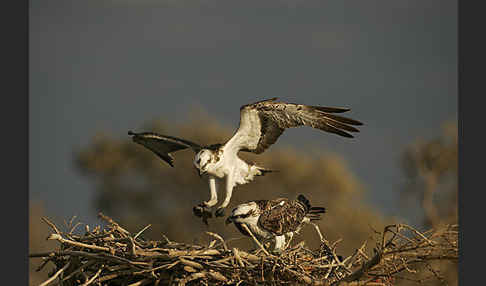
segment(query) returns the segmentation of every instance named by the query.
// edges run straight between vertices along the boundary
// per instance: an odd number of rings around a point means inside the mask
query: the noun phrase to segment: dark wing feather
[[[281,200],[279,201],[271,201],[271,206],[267,207],[263,212],[258,220],[258,224],[264,229],[273,233],[277,235],[282,235],[286,233],[295,231],[301,224],[303,219],[307,213],[305,207],[300,203],[296,201]],[[284,202],[282,205],[282,201]]]
[[[313,207],[310,203],[310,202],[304,195],[300,194],[297,198],[297,202],[301,203],[305,210],[305,216],[309,218],[311,221],[314,220],[319,220],[320,218],[320,214],[322,214],[326,212],[326,208],[324,207]]]
[[[185,149],[190,148],[195,152],[198,152],[201,148],[201,146],[193,142],[175,137],[164,135],[159,134],[152,132],[135,133],[131,131],[128,131],[128,135],[132,136],[132,140],[137,143],[145,147],[153,152],[162,159],[166,162],[173,168],[173,157],[170,153]]]
[[[238,151],[240,150],[253,152],[258,154],[263,152],[270,146],[275,143],[284,130],[288,128],[303,126],[308,126],[345,137],[354,138],[349,132],[359,132],[359,130],[351,125],[362,125],[362,123],[353,119],[333,114],[349,111],[351,109],[343,108],[314,106],[281,102],[276,102],[277,97],[272,99],[260,101],[252,104],[245,105],[240,108],[240,125],[234,136],[225,144],[231,149]]]
[[[261,121],[261,136],[259,140],[256,148],[251,151],[257,154],[261,153],[275,143],[280,136],[284,131],[285,129],[280,127],[275,121],[270,120],[265,116],[259,116]]]

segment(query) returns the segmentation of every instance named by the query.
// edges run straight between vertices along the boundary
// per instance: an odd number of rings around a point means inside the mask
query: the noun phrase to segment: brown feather
[[[276,142],[280,135],[283,133],[284,129],[283,129],[278,126],[273,121],[266,119],[268,118],[264,115],[260,115],[261,125],[262,123],[261,132],[261,136],[256,149],[252,152],[259,154],[263,152],[269,147]]]
[[[328,113],[340,113],[345,112],[351,110],[348,108],[343,108],[329,107],[313,106],[309,106],[316,109],[320,111],[322,111]]]
[[[296,200],[290,200],[283,198],[271,201],[265,200],[255,201],[259,207],[262,213],[258,221],[260,227],[277,235],[281,235],[290,232],[296,231],[302,223],[302,220],[306,217],[313,221],[320,219],[320,214],[326,213],[326,208],[322,207],[313,207],[307,198],[301,194],[297,198]],[[280,203],[285,202],[284,205]]]
[[[268,201],[268,203],[265,210],[260,217],[258,222],[261,227],[266,230],[279,235],[294,231],[299,227],[302,221],[306,214],[305,208],[302,204],[297,201],[290,201],[286,199],[283,199],[279,201]],[[285,202],[283,205],[279,204],[283,201]]]
[[[332,124],[334,127],[352,132],[359,132],[359,130],[358,129],[354,127],[341,122],[330,117],[327,118],[323,120],[325,120],[327,124]]]
[[[354,125],[363,125],[363,123],[359,121],[345,117],[332,114],[326,114],[327,117],[340,122],[342,123]]]
[[[359,132],[359,130],[351,125],[363,125],[359,121],[345,117],[336,115],[330,113],[341,113],[351,110],[346,108],[311,106],[299,104],[276,102],[277,97],[245,105],[240,108],[241,112],[246,112],[252,110],[257,110],[260,121],[260,137],[255,147],[249,148],[242,148],[242,150],[252,152],[259,154],[263,152],[276,142],[285,129],[302,126],[307,126],[349,138],[354,138],[349,132]]]

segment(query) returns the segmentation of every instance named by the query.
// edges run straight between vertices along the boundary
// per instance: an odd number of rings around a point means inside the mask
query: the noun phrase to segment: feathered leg
[[[202,217],[203,221],[206,225],[208,224],[207,219],[212,217],[212,214],[210,208],[216,204],[217,202],[217,196],[216,181],[215,177],[211,176],[209,176],[209,184],[211,197],[209,201],[204,201],[200,204],[196,206],[194,206],[193,210],[194,214],[198,217]]]
[[[204,205],[208,207],[212,207],[217,204],[217,191],[216,182],[216,178],[212,176],[209,176],[209,180],[210,194],[211,196],[209,201],[207,201],[203,202]]]
[[[233,169],[226,177],[226,195],[225,199],[222,204],[218,208],[215,214],[217,217],[224,216],[224,211],[225,209],[229,204],[232,194],[233,189],[235,184],[234,183],[234,178],[233,173],[234,175]]]

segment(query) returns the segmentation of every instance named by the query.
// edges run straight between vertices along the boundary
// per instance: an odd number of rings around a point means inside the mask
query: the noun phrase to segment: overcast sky
[[[396,190],[404,183],[398,160],[403,147],[419,138],[430,138],[439,134],[442,122],[457,119],[457,2],[449,0],[365,1],[300,1],[286,0],[274,1],[176,1],[122,0],[102,1],[30,0],[30,147],[30,199],[45,201],[47,211],[63,219],[76,215],[83,221],[94,223],[97,211],[90,207],[94,192],[94,183],[76,172],[73,166],[73,151],[87,146],[97,132],[104,132],[114,137],[128,140],[127,130],[140,128],[144,122],[157,118],[184,122],[192,105],[201,106],[225,125],[236,128],[239,120],[239,107],[244,104],[276,96],[285,101],[314,105],[350,107],[349,115],[366,123],[354,141],[323,134],[308,128],[293,129],[283,134],[277,143],[302,149],[310,147],[332,151],[342,155],[358,178],[366,187],[369,201],[389,215],[414,216],[398,210]]]

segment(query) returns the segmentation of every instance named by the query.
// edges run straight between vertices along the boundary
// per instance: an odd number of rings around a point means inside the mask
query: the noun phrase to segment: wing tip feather
[[[313,108],[317,110],[322,112],[333,113],[342,113],[352,110],[349,108],[334,107],[316,106],[310,106]]]
[[[322,131],[333,133],[339,135],[343,137],[349,138],[353,138],[355,137],[351,134],[335,127],[330,125],[326,127],[330,129],[325,129]]]
[[[247,104],[243,105],[240,107],[240,111],[245,108],[251,106],[258,104],[260,104],[266,102],[272,102],[278,99],[278,97],[275,97],[271,98],[262,100]]]

